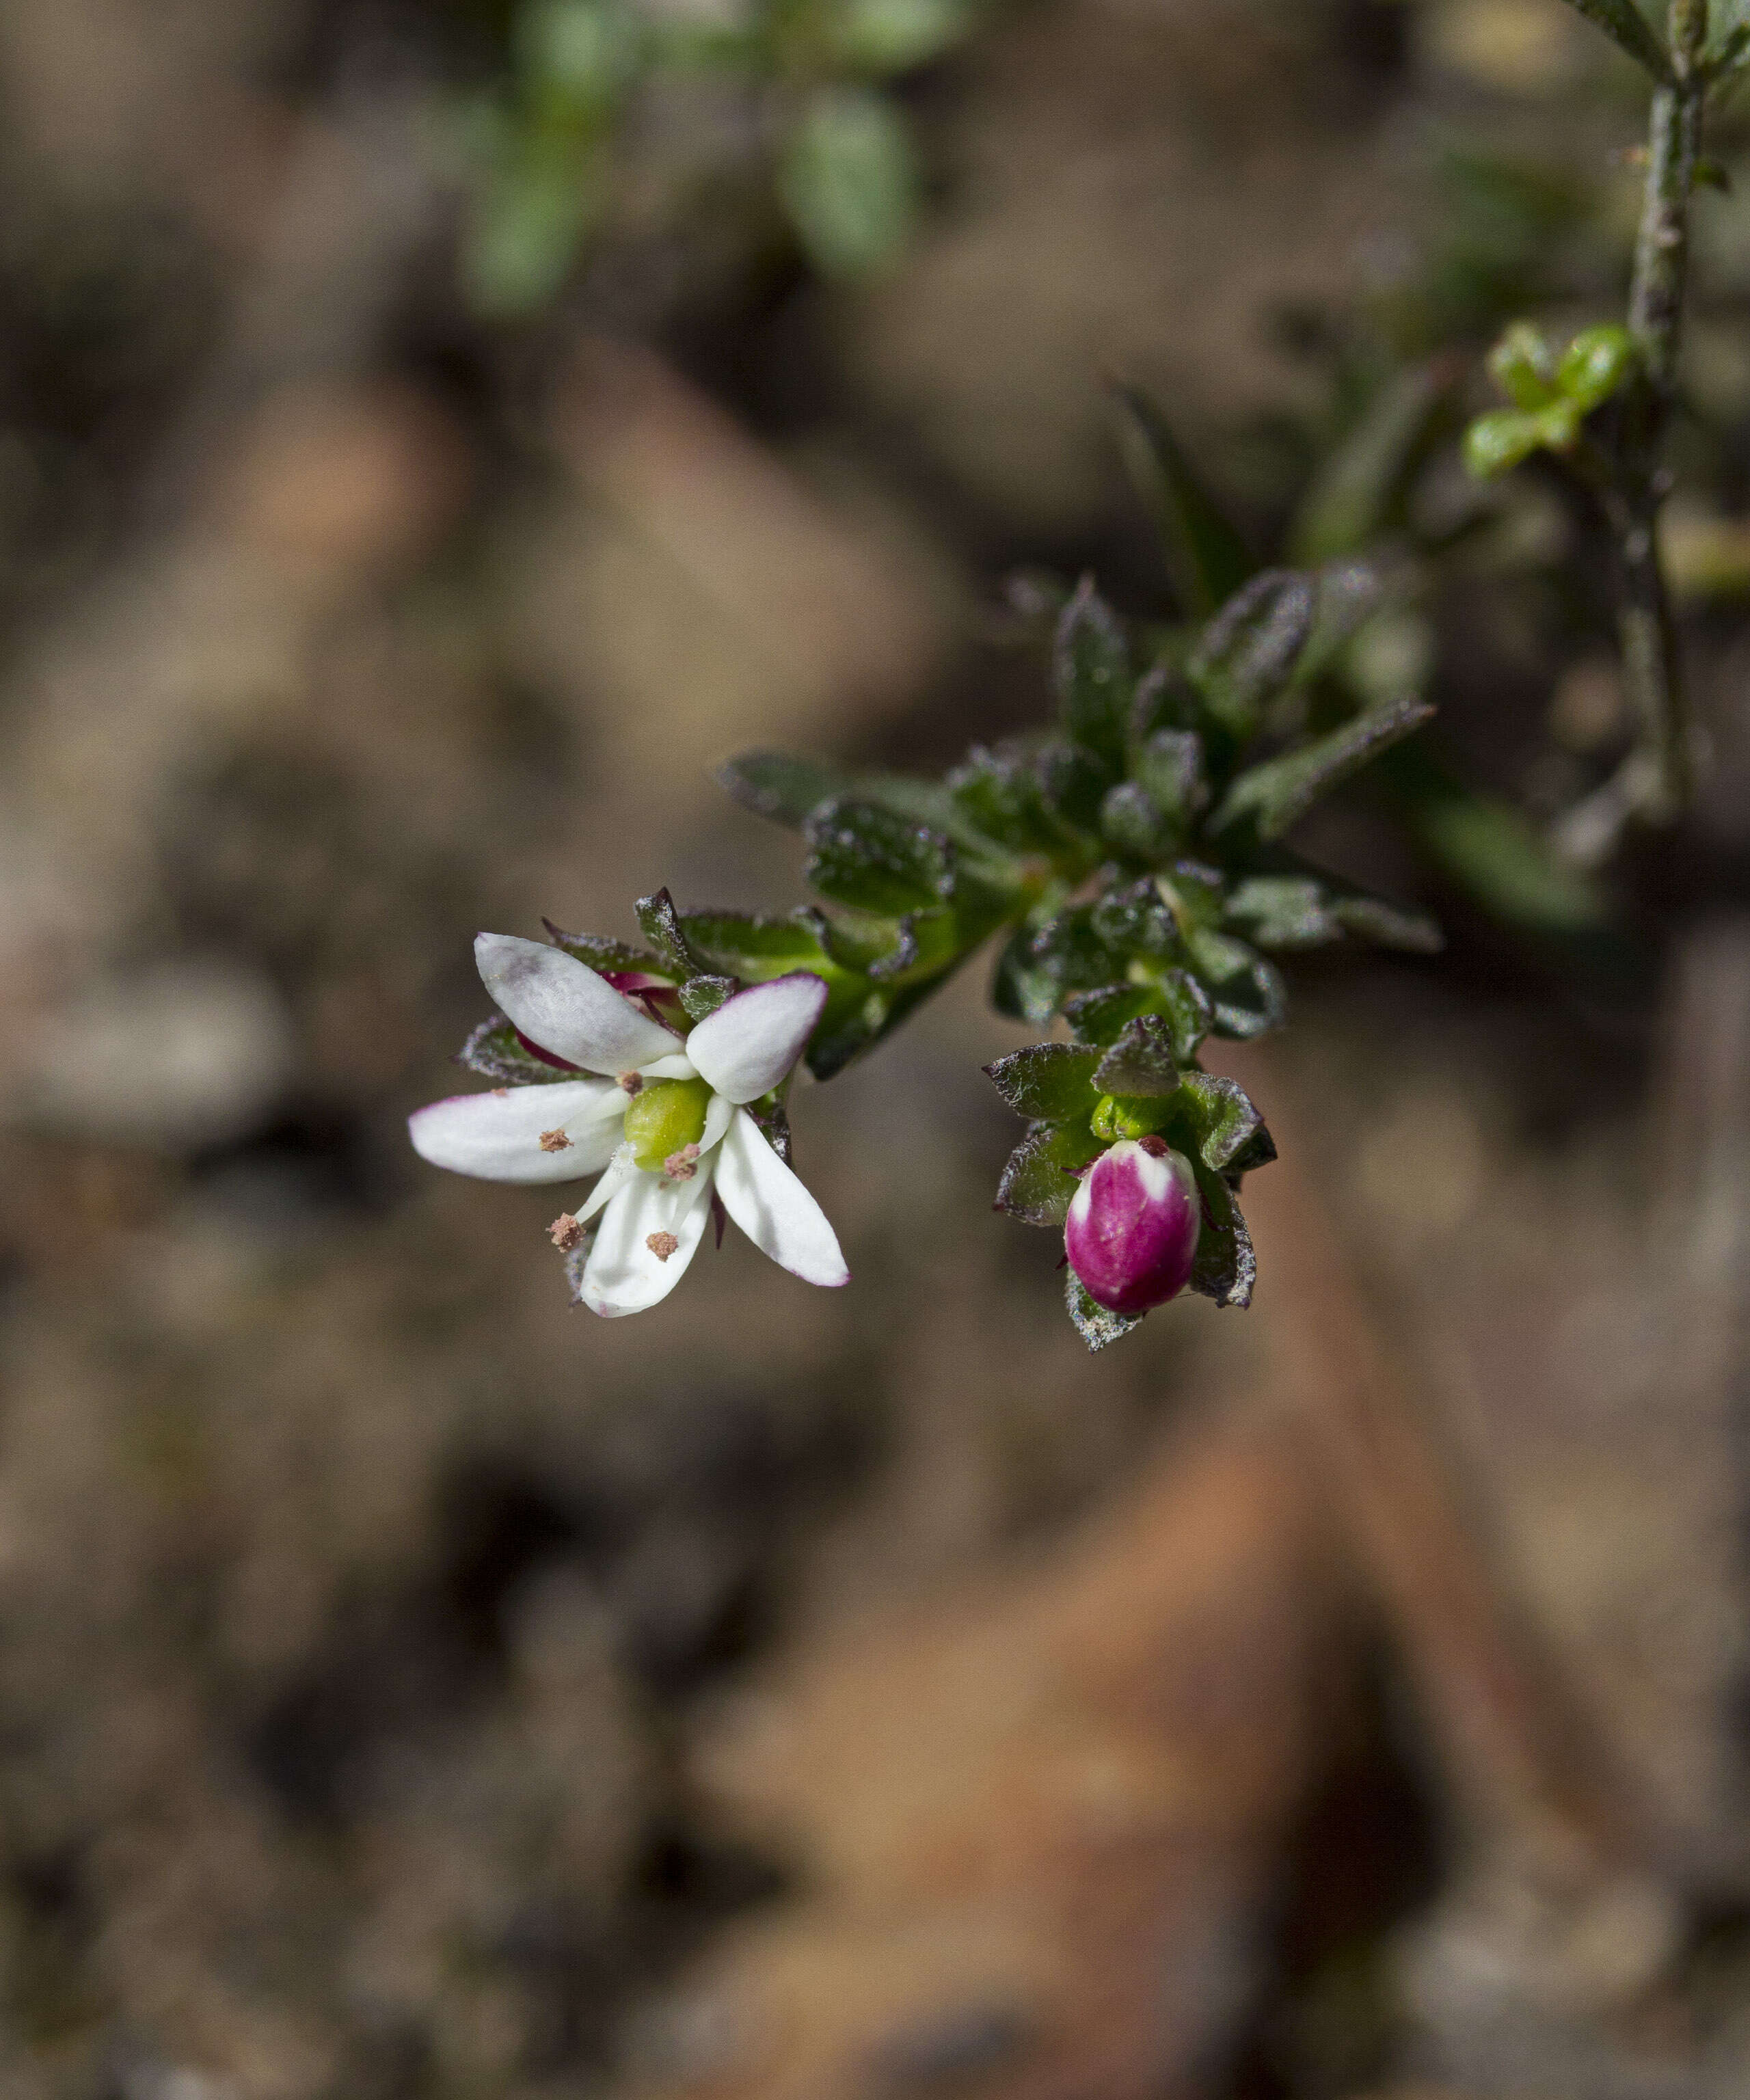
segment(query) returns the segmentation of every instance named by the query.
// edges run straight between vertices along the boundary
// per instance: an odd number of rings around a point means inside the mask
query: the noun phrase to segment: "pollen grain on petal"
[[[660,1262],[666,1263],[678,1249],[680,1242],[677,1236],[667,1231],[659,1231],[649,1234],[646,1240],[646,1246]]]
[[[562,1252],[568,1253],[575,1250],[586,1238],[586,1229],[574,1214],[562,1212],[547,1229],[555,1247]]]
[[[542,1132],[539,1136],[540,1148],[544,1153],[553,1154],[571,1149],[572,1141],[562,1127]]]
[[[700,1146],[696,1143],[689,1143],[666,1158],[663,1162],[663,1175],[670,1181],[682,1181],[693,1179],[697,1171],[697,1162],[700,1156]]]
[[[510,1090],[508,1087],[497,1087],[491,1090],[492,1097],[499,1099],[508,1098]]]

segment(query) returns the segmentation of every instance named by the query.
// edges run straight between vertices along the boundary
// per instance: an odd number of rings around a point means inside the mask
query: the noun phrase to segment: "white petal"
[[[515,937],[482,933],[474,942],[477,967],[488,992],[515,1026],[544,1049],[589,1071],[611,1074],[639,1068],[679,1049],[678,1039],[579,960],[557,948]]]
[[[623,1127],[616,1114],[626,1098],[612,1082],[586,1079],[499,1090],[450,1097],[418,1110],[408,1118],[409,1134],[416,1152],[432,1164],[477,1177],[509,1182],[544,1183],[578,1180],[605,1167],[621,1139]],[[541,1134],[559,1129],[572,1140],[564,1149],[546,1152],[540,1144]]]
[[[769,1256],[806,1282],[831,1288],[846,1284],[850,1277],[833,1229],[818,1203],[792,1171],[778,1156],[751,1116],[744,1110],[735,1115],[717,1156],[716,1187],[730,1215],[745,1234]]]
[[[699,1141],[702,1155],[709,1153],[724,1137],[738,1111],[734,1105],[721,1094],[712,1093],[707,1104],[703,1130]]]
[[[618,1317],[646,1309],[666,1297],[685,1272],[701,1241],[709,1215],[710,1172],[703,1170],[687,1181],[674,1182],[641,1170],[617,1193],[609,1204],[584,1271],[581,1290],[582,1302],[602,1317]],[[658,1233],[671,1234],[677,1243],[663,1260],[649,1244]]]
[[[685,1054],[677,1052],[661,1057],[637,1068],[641,1076],[648,1079],[690,1079],[699,1076],[695,1067]]]
[[[609,1202],[624,1185],[640,1171],[637,1166],[633,1147],[628,1142],[619,1146],[587,1201],[580,1206],[574,1215],[578,1223],[585,1223]]]
[[[696,1026],[686,1039],[686,1053],[714,1090],[737,1105],[752,1101],[774,1087],[794,1065],[818,1021],[828,994],[825,981],[810,973],[796,973],[743,989]]]

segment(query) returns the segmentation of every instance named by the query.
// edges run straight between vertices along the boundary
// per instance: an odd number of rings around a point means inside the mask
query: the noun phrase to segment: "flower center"
[[[662,1171],[668,1160],[689,1145],[696,1146],[702,1137],[712,1089],[703,1079],[648,1081],[628,1102],[624,1119],[625,1138],[633,1146],[636,1164],[648,1171]]]

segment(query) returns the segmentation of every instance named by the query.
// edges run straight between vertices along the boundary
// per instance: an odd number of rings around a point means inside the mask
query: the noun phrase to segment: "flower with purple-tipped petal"
[[[623,990],[565,951],[514,937],[483,933],[475,941],[476,963],[487,988],[519,1035],[543,1061],[577,1071],[576,1079],[502,1088],[434,1102],[408,1119],[412,1145],[430,1163],[484,1179],[553,1183],[602,1176],[586,1202],[553,1226],[556,1245],[580,1248],[591,1220],[602,1218],[581,1275],[580,1300],[604,1317],[645,1310],[666,1297],[692,1260],[716,1202],[765,1254],[806,1282],[831,1287],[849,1281],[836,1238],[816,1201],[773,1148],[747,1108],[789,1076],[818,1021],[828,991],[821,977],[798,972],[738,990],[683,1036],[657,1016],[679,1005],[648,995],[655,980]]]
[[[1190,1279],[1201,1229],[1201,1200],[1191,1162],[1156,1136],[1114,1144],[1087,1170],[1070,1204],[1065,1226],[1065,1250],[1070,1264],[1091,1298],[1113,1312],[1134,1317],[1178,1295]]]

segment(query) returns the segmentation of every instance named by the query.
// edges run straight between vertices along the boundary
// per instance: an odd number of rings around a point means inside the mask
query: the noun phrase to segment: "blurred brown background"
[[[1291,1038],[1244,1067],[1314,1211],[1259,1211],[1262,1282],[1250,1317],[1179,1304],[1096,1361],[1061,1317],[1052,1246],[989,1208],[1013,1127],[977,1066],[1020,1040],[969,973],[888,1047],[797,1105],[798,1162],[845,1242],[853,1289],[813,1295],[730,1237],[659,1312],[609,1325],[572,1309],[543,1232],[553,1199],[425,1171],[401,1130],[485,1005],[468,957],[476,929],[632,930],[631,899],[665,881],[683,903],[793,902],[800,854],[719,795],[710,768],[748,743],[932,765],[1037,712],[1043,683],[996,610],[1011,567],[1097,567],[1127,609],[1158,617],[1162,586],[1110,434],[1106,377],[1148,379],[1266,530],[1320,385],[1293,320],[1371,297],[1426,225],[1433,146],[1462,135],[1569,165],[1620,228],[1637,98],[1558,0],[1031,0],[909,88],[937,184],[921,237],[882,281],[826,289],[770,244],[629,223],[539,323],[496,330],[470,319],[454,282],[457,159],[434,111],[500,48],[492,10],[349,0],[7,0],[0,11],[0,2091],[23,2100],[549,2100],[680,2093],[779,2100],[1153,2100],[1178,2093],[1336,2096],[1420,2077],[1467,2089],[1727,2090],[1743,2065],[1739,1352],[1748,956],[1728,883],[1676,951],[1648,942],[1611,997],[1462,907],[1448,956],[1303,972]],[[1340,1384],[1362,1352],[1434,1427],[1512,1603],[1633,1807],[1634,1872],[1531,1983],[1558,1923],[1450,1914],[1469,1851],[1444,1745],[1293,1398],[1314,1357]],[[1506,610],[1486,636],[1461,604],[1456,733],[1526,795],[1556,674]],[[1727,455],[1690,538],[1727,577],[1695,637],[1726,765],[1702,830],[1719,866],[1742,854],[1732,510],[1745,450]],[[1750,430],[1744,205],[1709,219],[1695,375],[1722,426]],[[1617,702],[1598,667],[1558,691],[1579,748]],[[1547,2042],[1464,2051],[1524,1984]],[[1348,1264],[1359,1295],[1332,1308],[1294,1234]],[[1369,849],[1410,889],[1426,880],[1384,834]]]

